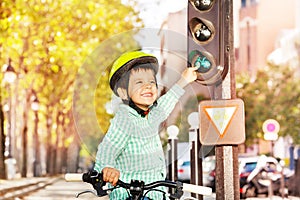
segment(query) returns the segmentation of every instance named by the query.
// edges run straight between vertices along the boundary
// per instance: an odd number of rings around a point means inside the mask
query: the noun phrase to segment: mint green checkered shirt
[[[133,109],[127,105],[121,104],[118,111],[112,120],[108,131],[102,142],[99,144],[95,164],[95,170],[101,172],[104,167],[114,167],[120,171],[120,180],[129,183],[132,179],[137,180],[143,180],[146,184],[154,181],[165,180],[166,174],[166,168],[164,154],[158,132],[160,124],[167,118],[182,95],[183,95],[184,91],[180,86],[174,85],[168,92],[157,100],[157,106],[154,106],[148,114],[147,118],[142,117]],[[119,200],[125,200],[128,196],[128,195],[125,189],[120,188],[114,190],[110,195],[110,199]],[[147,194],[148,197],[157,200],[162,200],[162,193],[153,191]],[[167,189],[162,186],[162,190],[167,191]]]

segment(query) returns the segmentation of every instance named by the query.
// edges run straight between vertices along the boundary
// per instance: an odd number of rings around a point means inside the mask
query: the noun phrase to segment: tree
[[[6,177],[6,171],[5,164],[4,160],[5,160],[4,154],[5,150],[5,143],[4,126],[4,116],[2,108],[2,105],[0,101],[0,107],[1,105],[0,112],[0,179],[5,179]]]
[[[243,99],[245,103],[246,127],[246,144],[252,144],[258,138],[263,138],[262,127],[263,122],[267,119],[272,118],[278,121],[281,127],[280,129],[279,136],[284,136],[288,135],[292,137],[295,144],[300,144],[300,123],[299,119],[300,109],[300,93],[299,78],[297,75],[296,71],[288,66],[280,66],[270,65],[266,68],[258,71],[255,79],[253,79],[247,74],[240,74],[236,76],[237,84],[237,97]]]
[[[0,42],[1,46],[0,53],[0,61],[4,62],[10,56],[18,74],[18,80],[16,84],[16,101],[17,117],[23,117],[22,123],[18,124],[18,130],[23,136],[23,148],[22,152],[23,158],[22,176],[26,176],[27,168],[27,158],[28,136],[31,132],[29,121],[33,119],[30,114],[30,105],[32,98],[32,91],[35,91],[40,101],[40,108],[39,112],[42,116],[39,127],[46,133],[41,141],[46,144],[47,154],[47,172],[51,174],[56,173],[55,167],[57,160],[56,156],[60,145],[71,144],[70,140],[85,138],[88,134],[96,138],[101,137],[101,133],[90,132],[89,118],[84,119],[81,124],[71,123],[72,112],[73,94],[78,74],[93,73],[93,68],[87,71],[80,67],[96,48],[108,38],[125,31],[142,26],[142,22],[137,16],[137,12],[130,6],[122,4],[120,0],[104,1],[91,0],[83,1],[71,1],[65,0],[47,1],[30,0],[26,1],[16,0],[8,0],[0,4],[9,10],[10,17],[0,19],[1,29]],[[107,80],[107,76],[99,76],[99,84],[96,88],[97,94],[100,98],[94,99],[97,105],[102,105],[110,99],[109,87],[103,87],[103,83]],[[112,51],[123,51],[132,45],[136,47],[136,42],[130,38],[124,38],[123,45],[118,47],[118,42],[113,46],[107,46],[105,56],[111,56]],[[98,106],[97,111],[97,117],[104,130],[108,123],[111,116],[106,113],[104,106]],[[81,132],[78,138],[74,128],[68,126],[86,126],[86,132]],[[107,58],[99,53],[93,59],[99,60],[97,64]],[[89,79],[85,79],[82,86],[89,87]],[[82,110],[86,109],[84,105],[80,105]],[[73,141],[74,145],[81,143]],[[64,133],[72,130],[72,133]],[[80,98],[87,98],[80,95]],[[90,141],[98,141],[94,139]],[[63,139],[68,141],[61,141]]]

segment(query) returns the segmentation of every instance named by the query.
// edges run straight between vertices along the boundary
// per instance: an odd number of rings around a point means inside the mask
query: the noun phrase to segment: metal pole
[[[194,135],[194,139],[192,142],[192,147],[190,151],[190,156],[191,166],[190,164],[191,170],[191,184],[199,185],[203,185],[202,168],[202,157],[200,154],[201,145],[199,137],[199,129],[197,128],[193,128],[195,129],[190,129],[190,135]],[[196,199],[203,200],[203,196],[202,195],[194,194],[194,193],[190,195]]]
[[[220,26],[222,26],[222,31],[221,36],[223,36],[222,40],[222,44],[220,48],[220,62],[224,67],[228,67],[229,70],[227,75],[221,84],[216,85],[212,88],[215,100],[228,99],[232,99],[236,98],[235,91],[235,82],[234,63],[233,26],[233,0],[221,0],[222,4],[221,9],[221,17]],[[215,147],[216,157],[216,200],[236,200],[240,199],[239,186],[238,161],[238,145],[218,145]]]
[[[270,154],[273,158],[274,156],[274,140],[271,140],[271,150]]]
[[[12,95],[11,91],[11,87],[9,84],[8,88],[9,98],[9,102],[8,119],[8,142],[9,140],[8,147],[8,156],[6,157],[11,158],[13,157],[12,152],[12,131],[11,127],[12,123],[12,117],[11,112],[12,104],[12,100],[11,95]]]
[[[178,178],[177,173],[177,147],[178,139],[168,139],[168,142],[170,146],[170,152],[169,150],[168,160],[170,161],[169,166],[169,180],[173,181],[177,181]]]
[[[168,142],[169,147],[168,160],[169,165],[168,166],[168,179],[174,182],[175,181],[177,181],[178,177],[177,172],[178,174],[178,170],[177,163],[178,165],[177,158],[177,148],[178,140],[177,136],[179,131],[178,127],[174,125],[167,127],[167,131],[169,135]],[[175,189],[170,188],[169,191],[172,195],[175,191]]]
[[[295,168],[294,152],[294,146],[290,146],[289,149],[290,161],[290,165],[289,166],[290,170],[294,170]]]

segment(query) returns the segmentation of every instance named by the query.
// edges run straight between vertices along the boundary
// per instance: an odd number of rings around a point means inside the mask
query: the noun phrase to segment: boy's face
[[[153,104],[157,98],[157,93],[158,93],[157,89],[155,76],[152,70],[150,69],[141,69],[137,70],[132,70],[130,73],[129,83],[128,88],[128,94],[129,96],[136,105],[140,108],[144,110],[147,110],[149,106]]]

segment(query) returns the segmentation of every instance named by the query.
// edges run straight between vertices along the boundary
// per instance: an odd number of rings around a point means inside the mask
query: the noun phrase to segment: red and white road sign
[[[276,120],[272,119],[267,119],[269,120],[264,121],[262,128],[264,133],[264,139],[267,140],[274,141],[278,139],[278,133],[280,129],[280,125],[279,124]]]

